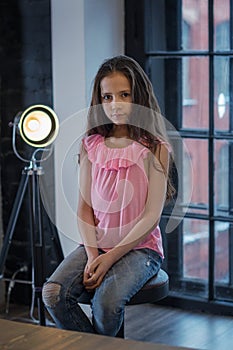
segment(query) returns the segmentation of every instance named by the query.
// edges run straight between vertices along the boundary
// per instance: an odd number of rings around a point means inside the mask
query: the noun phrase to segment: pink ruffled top
[[[84,138],[83,143],[85,149],[92,164],[92,179],[91,198],[96,224],[96,234],[98,247],[106,251],[110,249],[120,242],[130,231],[143,215],[145,204],[147,199],[148,183],[148,178],[145,171],[144,161],[150,150],[139,143],[134,141],[124,148],[111,148],[106,145],[104,137],[100,135],[96,134]],[[143,241],[135,247],[135,249],[148,248],[155,250],[163,257],[163,251],[161,233],[158,225],[151,233],[149,233]]]

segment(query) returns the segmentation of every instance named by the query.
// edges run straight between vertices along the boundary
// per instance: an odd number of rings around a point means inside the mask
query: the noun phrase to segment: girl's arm
[[[141,242],[152,230],[152,229],[158,225],[165,202],[167,186],[167,180],[169,161],[169,153],[167,149],[164,145],[161,145],[154,157],[152,154],[149,162],[148,181],[149,179],[148,188],[148,195],[144,213],[142,217],[125,238],[117,245],[105,254],[100,256],[94,260],[90,267],[90,269],[92,276],[89,281],[90,285],[87,284],[87,288],[92,289],[98,287],[101,283],[105,274],[112,265]]]
[[[91,162],[88,160],[87,153],[82,146],[80,157],[80,169],[79,198],[77,214],[78,225],[79,229],[87,255],[89,260],[93,260],[99,255],[98,252],[96,240],[95,224],[93,210],[91,206]]]

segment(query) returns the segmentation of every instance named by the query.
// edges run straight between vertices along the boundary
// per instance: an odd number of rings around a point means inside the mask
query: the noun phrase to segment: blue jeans
[[[162,259],[156,252],[146,248],[137,250],[132,250],[124,256],[112,266],[105,276],[100,286],[93,293],[87,292],[83,284],[83,272],[87,262],[87,255],[83,246],[79,246],[65,258],[48,280],[43,287],[43,299],[45,306],[59,328],[100,334],[112,336],[116,336],[121,326],[124,316],[124,311],[125,305],[143,286],[152,276],[156,275],[160,268]],[[84,297],[91,301],[92,315],[92,323],[78,304]]]

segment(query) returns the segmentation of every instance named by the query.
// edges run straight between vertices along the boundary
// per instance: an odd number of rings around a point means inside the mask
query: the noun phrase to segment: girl
[[[150,81],[138,63],[126,56],[117,56],[104,62],[98,71],[94,81],[90,111],[89,109],[87,135],[83,138],[80,156],[80,191],[78,209],[78,223],[83,242],[69,255],[64,260],[43,287],[43,301],[58,327],[66,329],[116,336],[121,326],[125,305],[131,298],[150,278],[158,273],[164,257],[160,229],[158,225],[165,201],[171,197],[172,193],[169,171],[171,154],[162,117]],[[79,305],[84,295],[91,300],[92,314],[92,323],[88,318]]]

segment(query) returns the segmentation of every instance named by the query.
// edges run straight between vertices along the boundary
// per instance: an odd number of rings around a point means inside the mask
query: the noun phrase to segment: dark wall
[[[125,0],[125,54],[133,58],[141,65],[144,70],[145,68],[146,59],[145,50],[145,9],[144,0],[136,0],[138,1],[130,0]]]
[[[1,130],[0,145],[2,205],[4,235],[8,224],[9,217],[19,185],[22,170],[26,164],[17,159],[12,149],[12,131],[9,124],[17,113],[24,110],[31,105],[38,104],[44,104],[52,107],[52,80],[51,57],[51,33],[50,0],[0,0],[0,65],[1,69],[0,86],[0,126]],[[26,194],[22,205],[5,266],[5,275],[10,276],[22,264],[29,266],[30,275],[31,255],[28,215],[28,198]],[[50,259],[47,274],[54,269],[56,262],[53,255],[50,240],[55,241],[51,229],[51,223],[47,223],[45,213],[43,223],[43,231],[46,237],[46,256]],[[25,295],[30,292],[27,287],[18,285],[13,293],[13,298],[25,301]],[[17,145],[23,156],[29,156],[32,150],[17,137]],[[53,185],[53,161],[51,156],[50,165],[51,173],[45,175],[50,178],[47,182]],[[30,276],[17,276],[25,278],[30,278]],[[51,203],[52,211],[55,203]]]

